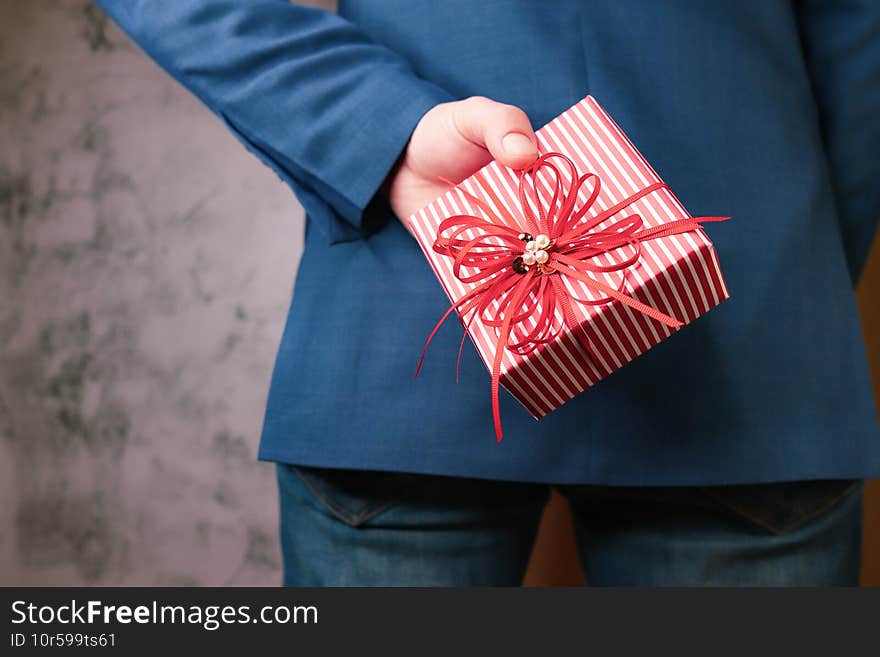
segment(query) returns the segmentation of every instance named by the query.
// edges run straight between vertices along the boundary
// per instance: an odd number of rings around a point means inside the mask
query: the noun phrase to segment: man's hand
[[[439,104],[426,113],[418,124],[399,163],[391,173],[385,187],[391,207],[405,226],[410,215],[450,189],[440,178],[456,182],[463,180],[494,159],[513,168],[522,168],[534,161],[538,154],[534,132],[525,113],[517,107],[496,102],[484,97],[475,96],[461,101]]]

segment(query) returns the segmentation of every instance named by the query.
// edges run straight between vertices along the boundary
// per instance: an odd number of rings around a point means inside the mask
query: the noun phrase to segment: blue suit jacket
[[[260,458],[314,465],[435,473],[530,481],[626,484],[703,484],[880,475],[880,441],[853,288],[869,249],[880,211],[880,3],[875,0],[756,0],[713,2],[698,0],[485,0],[340,1],[339,15],[292,5],[285,0],[102,0],[98,3],[160,64],[221,117],[245,145],[288,182],[307,211],[306,244],[272,381],[262,437]],[[458,385],[453,381],[460,326],[450,321],[435,339],[419,379],[412,376],[425,336],[449,303],[417,245],[375,193],[422,115],[436,103],[478,94],[523,107],[537,128],[589,93],[598,98],[694,214],[731,214],[736,219],[710,230],[733,298],[538,423],[510,396],[502,393],[505,440],[496,445],[491,419],[488,372],[468,342]]]

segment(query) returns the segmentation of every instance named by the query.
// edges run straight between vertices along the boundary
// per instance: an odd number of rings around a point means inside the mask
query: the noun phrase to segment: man
[[[371,584],[518,584],[522,575],[549,484],[556,485],[572,502],[586,577],[592,584],[714,584],[831,585],[857,582],[862,478],[880,474],[880,442],[853,293],[880,216],[880,4],[872,0],[752,0],[744,2],[585,0],[502,2],[399,0],[340,2],[339,15],[274,0],[99,0],[99,4],[159,63],[220,116],[243,143],[291,185],[307,213],[306,242],[267,407],[259,457],[279,462],[285,582],[298,585]],[[451,324],[439,333],[418,381],[411,376],[425,337],[448,303],[414,239],[399,221],[446,190],[439,178],[461,180],[494,158],[513,168],[525,166],[537,156],[532,127],[542,125],[590,92],[603,104],[694,214],[731,214],[736,219],[711,231],[733,298],[536,424],[510,396],[504,396],[505,440],[496,445],[488,405],[488,375],[473,349],[466,349],[459,384],[451,374],[460,335]]]

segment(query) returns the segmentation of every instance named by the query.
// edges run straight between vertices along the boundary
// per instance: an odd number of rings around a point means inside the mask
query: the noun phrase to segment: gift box
[[[457,314],[490,373],[490,388],[497,441],[503,437],[497,396],[501,385],[538,420],[729,297],[712,243],[703,231],[702,224],[727,217],[692,217],[639,151],[593,97],[588,96],[537,131],[540,158],[525,170],[513,170],[494,161],[410,217],[409,226],[452,303],[427,340],[451,314]]]

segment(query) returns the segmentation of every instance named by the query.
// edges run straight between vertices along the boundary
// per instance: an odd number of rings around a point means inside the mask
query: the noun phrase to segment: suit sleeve
[[[225,122],[239,140],[290,185],[313,220],[334,240],[355,238],[363,233],[365,212],[423,114],[437,103],[453,100],[447,92],[417,76],[405,60],[390,49],[376,43],[343,18],[323,10],[297,6],[286,0],[96,0],[98,4],[147,54],[202,101]]]
[[[857,283],[875,235],[880,217],[880,0],[798,0],[796,4],[805,56],[819,106],[822,131],[834,184],[844,246],[853,283]]]

